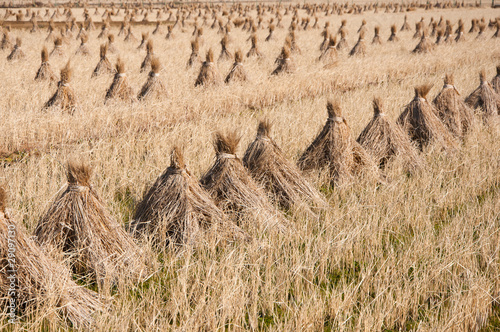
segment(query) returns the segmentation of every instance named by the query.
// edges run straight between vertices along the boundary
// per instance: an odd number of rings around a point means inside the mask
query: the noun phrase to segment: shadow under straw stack
[[[132,238],[110,214],[90,183],[91,168],[83,163],[68,162],[67,177],[68,185],[57,197],[39,221],[35,231],[39,244],[51,246],[68,255],[75,273],[93,280],[97,281],[99,287],[107,288],[121,280],[129,279],[136,280],[141,280],[147,271],[144,258],[139,247],[135,244]]]
[[[254,179],[270,192],[277,203],[285,209],[293,209],[305,211],[316,215],[310,207],[326,208],[328,205],[317,191],[303,176],[297,166],[289,161],[279,147],[270,136],[271,124],[269,121],[265,120],[259,123],[256,137],[246,150],[243,160],[244,164]]]
[[[441,121],[436,114],[438,113],[433,104],[426,99],[428,93],[433,85],[423,85],[415,88],[415,96],[412,101],[408,104],[398,118],[397,122],[410,137],[410,139],[416,143],[421,151],[426,145],[436,144],[445,150],[456,150],[458,146],[451,133]]]
[[[140,91],[137,97],[138,100],[144,100],[152,98],[157,99],[166,96],[166,88],[159,76],[161,68],[161,64],[158,57],[154,57],[151,61],[151,70],[148,75],[148,79],[147,80]]]
[[[51,108],[58,108],[71,114],[73,114],[77,106],[76,95],[70,84],[72,77],[73,72],[71,66],[69,60],[65,67],[61,69],[60,74],[60,80],[56,91],[52,97],[46,102],[42,109],[45,110]]]
[[[462,139],[473,125],[474,121],[474,111],[463,101],[454,85],[454,79],[452,74],[446,74],[444,81],[444,86],[440,92],[433,101],[437,111],[437,115],[455,137]]]
[[[171,164],[155,182],[138,205],[131,226],[131,230],[136,237],[151,236],[155,246],[162,249],[170,243],[177,245],[193,245],[204,240],[204,233],[209,229],[213,230],[225,240],[246,239],[247,235],[227,218],[222,210],[218,208],[208,193],[202,188],[197,180],[193,178],[186,166],[182,152],[175,146],[171,153]]]
[[[63,41],[61,37],[56,37],[54,40],[54,47],[50,54],[51,57],[56,56],[60,57],[64,56],[64,53],[62,47]]]
[[[212,49],[210,48],[207,53],[205,62],[203,62],[201,69],[200,67],[200,72],[195,82],[194,86],[216,86],[220,84],[222,80],[216,67],[214,61],[214,57]]]
[[[23,59],[25,58],[25,54],[21,48],[22,44],[22,42],[21,38],[17,37],[16,40],[16,44],[15,44],[13,49],[9,55],[8,54],[7,60],[10,61]]]
[[[116,72],[112,83],[107,91],[104,103],[106,103],[112,99],[117,99],[122,100],[127,102],[131,102],[135,99],[133,91],[128,82],[125,71],[125,64],[119,57],[115,66]]]
[[[289,47],[285,45],[282,49],[280,56],[278,59],[278,64],[274,71],[270,74],[272,75],[276,75],[284,73],[293,73],[296,69],[294,62],[291,57],[291,52]]]
[[[490,84],[486,79],[486,75],[484,70],[482,70],[479,75],[480,79],[480,85],[465,99],[465,103],[474,109],[480,109],[482,113],[484,120],[487,121],[495,117],[500,114],[500,95],[498,95]]]
[[[147,41],[146,48],[147,53],[142,63],[141,62],[140,72],[146,72],[151,70],[151,63],[152,59],[154,56],[154,51],[153,42],[151,39]]]
[[[218,59],[218,62],[230,60],[234,57],[233,56],[229,50],[228,51],[227,47],[229,43],[229,38],[227,34],[225,34],[221,40],[220,45],[221,43],[221,52]]]
[[[93,72],[91,76],[91,77],[95,77],[99,76],[103,74],[113,74],[116,72],[107,57],[108,44],[102,44],[100,47],[100,59]]]
[[[235,55],[234,62],[230,70],[225,79],[225,83],[236,82],[244,82],[248,80],[247,75],[245,70],[242,64],[243,58],[243,56],[241,50],[236,50]]]
[[[37,72],[34,80],[37,81],[44,81],[55,82],[58,80],[56,75],[55,74],[52,70],[50,65],[48,61],[49,59],[49,55],[46,46],[44,46],[41,52],[41,64]]]
[[[78,49],[76,50],[75,55],[79,55],[88,56],[90,55],[90,51],[87,45],[88,39],[88,35],[86,34],[81,37],[81,43]]]
[[[257,185],[241,161],[236,155],[237,146],[240,140],[235,131],[225,135],[219,132],[215,135],[214,146],[216,154],[216,160],[214,164],[206,174],[200,180],[202,185],[210,194],[221,209],[232,214],[237,221],[241,223],[245,219],[249,216],[251,222],[257,221],[259,225],[267,229],[276,227],[280,230],[285,230],[288,223],[282,215],[269,201],[263,189]]]
[[[397,159],[402,160],[404,170],[412,173],[422,167],[422,161],[417,150],[412,144],[410,139],[406,133],[393,121],[383,112],[383,106],[380,98],[374,98],[373,103],[373,117],[358,137],[357,142],[367,150],[371,155],[376,163],[381,167],[385,167],[390,160]]]
[[[305,171],[315,169],[328,168],[330,180],[332,185],[342,186],[352,181],[354,175],[365,174],[369,176],[379,176],[377,167],[371,156],[367,153],[363,147],[352,138],[350,129],[346,121],[342,116],[341,108],[338,102],[329,101],[327,104],[328,117],[327,121],[322,130],[301,156],[298,162],[299,168]]]
[[[363,29],[359,34],[359,37],[357,42],[350,52],[349,54],[350,56],[361,55],[365,55],[366,53],[366,45],[364,39],[365,33]]]
[[[0,302],[5,309],[9,304],[9,297],[12,280],[9,276],[15,274],[16,290],[15,305],[19,318],[28,317],[37,312],[55,312],[57,316],[70,322],[77,329],[90,329],[94,322],[94,313],[106,310],[101,298],[97,293],[75,283],[68,268],[64,265],[57,262],[44,252],[44,250],[27,235],[23,225],[12,219],[6,209],[6,193],[0,186],[0,259],[5,263],[2,269],[4,273],[0,273],[0,288],[3,295]],[[12,260],[12,252],[11,248],[15,248],[15,259]],[[13,261],[15,261],[15,266],[9,264]]]

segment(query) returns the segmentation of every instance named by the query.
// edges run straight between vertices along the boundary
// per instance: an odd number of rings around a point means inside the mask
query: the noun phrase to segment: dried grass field
[[[137,40],[126,42],[117,25],[111,27],[118,53],[107,55],[113,66],[120,57],[135,95],[148,78],[148,73],[139,71],[147,50],[138,48],[142,32],[148,32],[162,66],[159,75],[168,90],[162,97],[133,102],[113,101],[104,104],[105,93],[113,80],[113,74],[90,78],[99,58],[99,47],[107,40],[97,38],[104,8],[97,14],[89,10],[98,29],[89,32],[90,56],[74,55],[80,44],[76,32],[62,45],[63,55],[48,58],[56,76],[70,59],[73,75],[70,85],[76,93],[77,107],[72,115],[57,109],[41,110],[58,85],[34,81],[44,44],[51,53],[54,42],[46,40],[47,28],[31,34],[28,29],[11,29],[10,39],[21,38],[25,59],[6,61],[10,50],[0,50],[0,182],[7,190],[10,215],[32,235],[40,219],[65,185],[67,160],[85,160],[93,168],[91,183],[112,216],[126,229],[146,191],[170,164],[170,151],[175,145],[182,148],[189,173],[199,180],[215,161],[213,142],[215,132],[236,130],[241,137],[236,155],[242,158],[248,145],[254,140],[259,120],[267,119],[273,124],[271,136],[294,164],[327,121],[326,100],[338,101],[355,140],[373,116],[372,99],[380,96],[388,117],[395,120],[414,96],[414,86],[432,84],[429,101],[440,92],[445,74],[454,74],[455,85],[463,99],[479,86],[479,72],[484,69],[488,80],[492,79],[500,62],[500,38],[492,38],[496,28],[486,27],[484,38],[476,38],[477,32],[469,33],[471,20],[485,18],[486,23],[500,16],[500,9],[482,8],[435,9],[392,13],[366,11],[360,14],[328,15],[318,11],[318,28],[296,29],[296,40],[301,52],[291,54],[297,69],[293,73],[270,76],[287,35],[293,13],[283,16],[283,27],[274,30],[274,40],[265,41],[272,12],[264,12],[262,27],[255,31],[263,58],[247,58],[250,33],[234,26],[229,33],[229,51],[241,50],[249,81],[209,87],[194,87],[201,63],[187,69],[195,15],[173,29],[174,38],[166,40],[167,26],[153,36],[154,25],[131,26]],[[397,160],[386,165],[383,182],[360,176],[347,185],[332,188],[324,172],[312,171],[304,174],[329,204],[316,216],[282,209],[290,226],[287,232],[265,227],[248,217],[239,224],[252,239],[248,241],[217,241],[217,234],[209,231],[193,245],[171,246],[159,253],[144,242],[138,242],[152,271],[143,283],[122,277],[118,286],[100,293],[112,303],[103,312],[96,312],[92,329],[100,331],[213,331],[217,330],[318,331],[471,331],[500,329],[500,122],[497,117],[485,124],[477,114],[477,122],[455,152],[445,151],[432,145],[423,149],[424,167],[409,175]],[[416,22],[423,18],[425,27],[442,17],[452,23],[454,32],[460,18],[465,24],[465,41],[444,43],[425,54],[410,53],[420,40],[413,37]],[[2,319],[1,330],[72,330],[71,322],[57,317],[55,300],[13,325]],[[346,19],[348,49],[339,51],[337,65],[326,67],[319,59],[324,24],[328,21],[334,34]],[[213,19],[211,15],[201,37],[200,56],[203,61],[209,48],[213,49],[218,70],[224,78],[234,61],[217,62],[222,34],[210,27]],[[366,54],[349,57],[349,50],[355,45],[362,20],[366,20]],[[380,26],[382,45],[372,45],[374,26]],[[397,25],[398,42],[387,43],[392,23]],[[412,31],[400,31],[406,14]],[[72,9],[78,21],[83,19],[83,9]],[[67,265],[71,264],[54,253],[54,259]],[[298,17],[307,17],[307,12],[300,8]],[[248,14],[257,17],[254,6]],[[113,21],[123,20],[123,11]]]

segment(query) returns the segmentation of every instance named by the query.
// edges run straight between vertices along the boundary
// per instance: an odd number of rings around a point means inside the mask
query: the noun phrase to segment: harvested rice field
[[[500,327],[500,10],[487,3],[429,2],[355,3],[308,2],[155,3],[43,4],[38,7],[0,7],[0,249],[1,329],[8,331],[217,331],[499,331]]]

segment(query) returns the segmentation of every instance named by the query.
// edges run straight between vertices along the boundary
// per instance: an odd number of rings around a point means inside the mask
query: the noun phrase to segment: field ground
[[[211,241],[150,259],[158,272],[142,285],[128,284],[114,291],[115,307],[97,316],[96,330],[234,330],[255,329],[285,331],[312,330],[341,331],[396,331],[401,330],[452,331],[500,329],[498,305],[500,294],[500,123],[488,125],[477,124],[457,153],[444,153],[432,147],[423,152],[427,167],[410,177],[395,163],[388,166],[385,184],[378,185],[362,177],[348,187],[329,189],[321,174],[308,174],[310,180],[327,196],[330,206],[317,220],[299,215],[289,215],[296,229],[287,235],[272,231],[261,232],[255,227],[245,227],[255,241],[215,247]],[[134,103],[102,103],[113,76],[90,77],[99,57],[98,30],[90,32],[91,57],[73,56],[79,42],[73,37],[61,58],[49,58],[56,72],[71,58],[74,75],[71,85],[76,90],[79,107],[73,116],[54,110],[40,112],[43,105],[55,90],[55,86],[32,81],[40,64],[40,52],[47,33],[12,30],[11,37],[22,37],[26,60],[7,62],[8,51],[0,51],[0,79],[2,83],[0,135],[1,164],[0,179],[8,189],[13,216],[32,232],[39,218],[66,182],[65,162],[72,158],[88,160],[95,171],[91,182],[114,216],[126,225],[144,192],[169,164],[169,150],[175,145],[182,145],[190,171],[198,178],[214,163],[213,132],[237,129],[242,136],[238,154],[240,158],[255,135],[258,121],[265,117],[273,122],[273,137],[292,161],[296,160],[326,122],[326,99],[338,99],[355,138],[372,117],[372,97],[381,96],[388,116],[395,119],[413,97],[416,84],[432,83],[431,98],[440,91],[445,73],[454,73],[456,87],[464,98],[479,85],[478,71],[485,69],[489,80],[495,75],[495,66],[500,64],[500,39],[490,39],[495,30],[487,29],[486,38],[479,40],[466,32],[465,42],[440,45],[429,54],[410,54],[419,40],[412,38],[413,32],[398,32],[401,41],[387,44],[391,23],[401,27],[405,13],[412,28],[423,17],[427,26],[431,17],[448,19],[455,24],[463,18],[467,32],[473,18],[493,19],[500,16],[500,9],[483,8],[422,11],[320,17],[320,26],[329,21],[334,32],[346,18],[350,48],[358,39],[356,31],[364,18],[367,22],[367,56],[351,57],[341,51],[338,65],[326,70],[318,60],[321,28],[296,32],[301,54],[292,55],[298,69],[294,74],[270,77],[288,29],[276,29],[274,42],[264,42],[268,30],[260,29],[257,33],[264,59],[243,59],[251,80],[247,83],[210,88],[193,88],[200,65],[187,69],[192,28],[174,29],[175,39],[165,40],[166,29],[153,37],[155,52],[163,66],[160,76],[167,85],[168,95],[161,99]],[[138,70],[146,51],[136,49],[140,41],[127,43],[119,36],[115,39],[131,85],[137,93],[148,76]],[[205,26],[200,56],[212,47],[217,58],[222,36]],[[233,27],[229,49],[247,52],[250,46],[247,33]],[[63,322],[43,322],[43,313],[36,321],[22,323],[17,329],[54,328]],[[380,25],[383,46],[370,46],[374,26]],[[132,28],[136,38],[153,27]],[[217,64],[224,76],[232,61]],[[283,22],[287,28],[292,17],[285,15]],[[109,54],[112,64],[118,56]],[[53,44],[46,43],[50,53]]]

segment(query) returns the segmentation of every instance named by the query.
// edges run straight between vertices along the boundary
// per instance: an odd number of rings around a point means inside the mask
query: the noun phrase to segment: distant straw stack
[[[115,99],[131,102],[135,99],[133,91],[128,82],[125,71],[125,64],[119,57],[115,66],[116,72],[114,76],[113,82],[107,91],[104,102],[106,103],[110,100]]]
[[[332,66],[338,63],[338,56],[336,48],[336,37],[332,35],[331,37],[330,35],[328,46],[322,54],[320,55],[319,60],[326,64],[324,65],[326,66]]]
[[[479,75],[480,79],[480,85],[465,99],[465,103],[474,109],[480,109],[485,120],[488,120],[500,114],[499,112],[500,108],[500,95],[497,94],[491,85],[486,79],[486,75],[484,70],[481,71]]]
[[[166,97],[166,88],[163,82],[160,77],[161,64],[158,57],[154,57],[151,61],[151,70],[149,73],[148,78],[139,93],[137,97],[138,100],[155,99]]]
[[[210,48],[207,53],[205,62],[203,62],[201,69],[200,67],[200,72],[195,82],[195,86],[214,86],[219,85],[222,81],[218,71],[214,62],[214,57],[212,49]]]
[[[420,40],[416,47],[412,50],[412,53],[426,53],[432,50],[434,46],[428,39],[426,35],[428,34],[424,31],[422,31]]]
[[[100,59],[93,72],[91,76],[92,77],[96,77],[105,74],[113,74],[116,72],[107,57],[108,44],[102,44],[100,47]]]
[[[256,34],[252,34],[251,39],[251,47],[247,54],[245,55],[248,57],[259,57],[259,58],[263,56],[259,49],[258,44],[257,36]]]
[[[230,60],[234,57],[233,56],[227,47],[229,43],[229,38],[227,34],[225,34],[221,40],[220,45],[221,43],[221,52],[218,59],[218,62]]]
[[[497,72],[496,76],[492,79],[491,84],[493,88],[497,94],[500,94],[500,66],[499,64],[496,68],[496,72]],[[500,23],[500,20],[499,21]]]
[[[243,82],[248,80],[247,75],[242,63],[243,59],[243,56],[241,50],[236,50],[235,55],[234,62],[230,70],[225,79],[225,83],[238,82]]]
[[[17,37],[16,39],[16,43],[10,54],[8,55],[7,59],[8,61],[19,60],[25,58],[25,54],[21,48],[22,44],[22,42],[21,38]]]
[[[278,62],[278,64],[274,71],[270,74],[272,75],[276,75],[284,73],[291,73],[295,72],[296,68],[295,64],[292,58],[291,57],[291,52],[289,48],[285,45],[282,49]]]
[[[48,61],[49,59],[49,55],[46,46],[44,46],[41,52],[41,64],[37,72],[35,77],[35,81],[48,81],[53,82],[57,81],[57,77],[53,71],[52,70],[50,65]]]
[[[46,110],[50,108],[58,108],[71,114],[73,114],[77,106],[76,95],[70,84],[72,77],[73,72],[69,60],[65,67],[61,69],[60,74],[60,80],[56,91],[52,97],[44,104],[42,110]]]
[[[199,43],[197,39],[191,41],[191,54],[189,59],[187,63],[187,68],[191,67],[196,64],[200,62],[199,51]]]
[[[75,53],[77,55],[89,56],[90,54],[90,50],[87,45],[88,39],[88,34],[87,36],[86,34],[81,37],[81,43],[79,47]]]
[[[62,47],[63,41],[61,37],[56,37],[54,40],[54,47],[50,54],[51,57],[56,56],[60,56],[58,57],[64,56],[64,53]]]
[[[147,53],[142,63],[141,64],[140,70],[141,74],[143,72],[150,71],[151,69],[151,62],[154,55],[153,41],[152,40],[148,40],[146,45],[146,49]]]
[[[397,30],[396,25],[391,25],[391,34],[388,40],[388,42],[395,42],[399,41],[399,38],[397,36]]]
[[[378,26],[377,25],[374,29],[374,36],[372,40],[372,44],[380,45],[382,44],[380,36],[380,27]]]
[[[365,33],[363,29],[359,34],[359,37],[357,42],[350,52],[349,54],[350,56],[361,55],[365,55],[366,53],[366,45],[364,41],[364,37]]]

